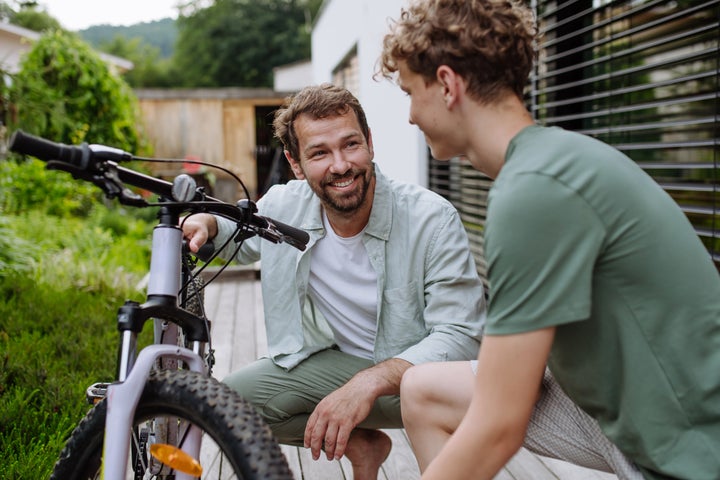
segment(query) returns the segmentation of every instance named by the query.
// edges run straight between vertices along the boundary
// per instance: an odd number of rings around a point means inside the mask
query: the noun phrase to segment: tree
[[[112,74],[107,66],[94,51],[75,34],[58,30],[44,33],[34,44],[21,63],[20,70],[12,79],[4,104],[10,107],[7,124],[12,128],[21,128],[31,133],[64,143],[75,144],[85,141],[110,145],[132,152],[144,152],[146,143],[138,133],[140,116],[137,101],[128,85],[116,75]]]
[[[275,67],[310,57],[310,23],[321,3],[317,0],[217,0],[207,8],[186,8],[187,15],[181,15],[178,19],[178,39],[175,59],[175,75],[186,87],[216,87],[225,86],[272,87],[272,71]]]
[[[171,18],[164,18],[164,19],[148,22],[144,22],[126,26],[115,26],[106,24],[91,26],[78,32],[84,40],[94,47],[98,47],[111,41],[115,37],[120,36],[129,39],[139,38],[142,43],[158,48],[160,53],[160,58],[165,59],[172,57],[177,37],[177,26],[175,20]]]
[[[58,20],[51,16],[46,11],[28,7],[29,8],[23,8],[17,12],[10,15],[10,21],[12,24],[38,32],[42,32],[52,30],[58,30],[62,29],[61,25]]]
[[[144,42],[142,38],[136,37],[129,39],[122,35],[115,35],[112,40],[99,43],[97,47],[101,51],[132,61],[134,68],[123,74],[123,78],[132,88],[145,87],[172,87],[174,80],[170,75],[171,60],[161,58],[160,49]]]

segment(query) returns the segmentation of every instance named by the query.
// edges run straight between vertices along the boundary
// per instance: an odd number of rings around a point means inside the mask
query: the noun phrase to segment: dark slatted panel
[[[720,230],[718,196],[720,143],[720,0],[580,0],[558,1],[534,0],[542,36],[539,61],[531,80],[527,96],[528,106],[539,123],[558,126],[593,136],[623,151],[651,175],[680,205],[716,263],[720,267]],[[430,184],[456,204],[466,222],[476,253],[482,254],[482,231],[488,182],[458,160],[446,165],[431,160]],[[484,271],[484,261],[478,267]]]

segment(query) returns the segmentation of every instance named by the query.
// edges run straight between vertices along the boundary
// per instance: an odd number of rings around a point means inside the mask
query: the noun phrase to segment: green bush
[[[40,209],[49,214],[62,217],[67,216],[86,216],[97,203],[102,194],[97,188],[91,184],[75,180],[66,172],[47,170],[44,162],[33,159],[14,161],[0,161],[0,210],[6,214],[17,214],[34,209]]]
[[[22,60],[19,73],[15,74],[6,94],[15,111],[6,121],[12,130],[19,128],[54,141],[70,144],[85,142],[110,145],[134,153],[147,153],[148,144],[138,133],[137,127],[141,119],[138,103],[129,86],[115,74],[111,73],[107,65],[78,35],[60,30],[49,30],[38,39]]]

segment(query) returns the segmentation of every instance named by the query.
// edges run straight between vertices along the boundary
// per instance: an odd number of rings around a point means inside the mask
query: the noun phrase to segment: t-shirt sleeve
[[[485,236],[485,252],[487,260],[490,298],[486,334],[495,335],[519,333],[586,319],[590,314],[593,266],[605,238],[605,228],[590,205],[576,191],[550,176],[537,173],[521,173],[497,186],[491,194]]]

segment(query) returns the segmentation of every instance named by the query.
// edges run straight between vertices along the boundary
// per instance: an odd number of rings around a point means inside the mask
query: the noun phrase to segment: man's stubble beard
[[[343,179],[354,178],[362,172],[354,168],[350,174],[341,175],[337,175],[324,179],[321,185],[313,187],[313,189],[323,203],[329,208],[339,213],[347,214],[354,212],[365,204],[372,179],[374,176],[374,169],[370,168],[364,171],[360,178],[361,182],[360,188],[347,197],[342,195],[338,197],[327,192],[326,185],[336,182]]]

